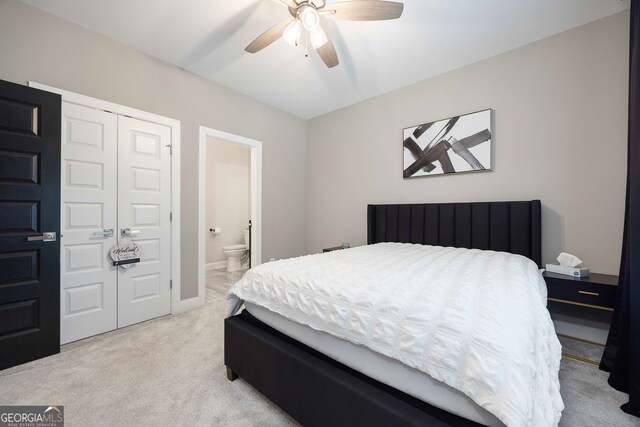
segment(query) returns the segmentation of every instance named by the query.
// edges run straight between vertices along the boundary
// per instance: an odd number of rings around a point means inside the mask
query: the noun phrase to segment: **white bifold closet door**
[[[61,344],[66,343],[117,328],[117,267],[113,266],[108,252],[117,241],[117,162],[118,154],[117,115],[63,102],[62,109],[61,225]]]
[[[171,133],[168,127],[126,117],[118,116],[118,221],[121,232],[129,234],[141,250],[141,262],[119,272],[118,285],[118,328],[170,313],[171,300],[170,295],[170,243],[171,239],[170,218],[170,187],[171,183],[170,154]],[[126,234],[121,240],[127,242]]]
[[[61,343],[66,343],[170,313],[170,267],[171,263],[170,202],[170,152],[171,136],[169,127],[63,102],[62,154],[61,243]],[[131,239],[139,246],[141,261],[125,269],[113,266],[108,252],[116,243],[127,244]]]

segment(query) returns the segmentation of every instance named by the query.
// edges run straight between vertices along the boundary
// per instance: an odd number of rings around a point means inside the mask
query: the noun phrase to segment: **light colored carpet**
[[[606,382],[608,374],[599,370],[595,365],[569,359],[563,357],[560,370],[561,392],[565,406],[559,426],[584,427],[602,427],[606,426],[627,427],[640,427],[640,419],[631,416],[623,412],[619,407],[628,400],[628,396],[613,389]]]
[[[223,363],[223,321],[226,311],[224,297],[209,292],[206,306],[183,314],[164,317],[64,346],[60,354],[0,372],[0,405],[27,404],[59,404],[65,406],[66,426],[276,426],[297,425],[287,415],[242,380],[228,381]]]
[[[226,379],[223,363],[223,320],[226,310],[224,296],[208,290],[206,306],[190,312],[174,316],[168,316],[64,346],[61,354],[36,361],[0,372],[0,404],[63,404],[68,426],[149,426],[168,425],[209,426],[280,426],[297,425],[294,421],[241,379],[231,382]],[[640,425],[639,420],[623,413],[619,408],[626,396],[615,391],[606,384],[606,374],[591,365],[564,359],[561,368],[562,392],[566,407],[560,426],[588,427],[613,426],[627,427]]]

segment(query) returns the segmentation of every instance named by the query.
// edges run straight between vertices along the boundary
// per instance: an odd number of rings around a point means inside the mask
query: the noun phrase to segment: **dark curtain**
[[[640,7],[637,0],[632,0],[630,15],[630,50],[628,152],[625,214],[623,242],[617,299],[611,327],[600,368],[610,373],[608,383],[616,389],[629,394],[629,402],[620,407],[627,413],[640,417]]]

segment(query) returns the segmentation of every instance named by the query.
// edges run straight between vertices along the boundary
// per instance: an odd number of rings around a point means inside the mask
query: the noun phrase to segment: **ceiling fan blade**
[[[285,29],[292,20],[285,20],[269,29],[262,34],[249,44],[245,49],[248,53],[255,53],[263,49],[280,38],[283,34]]]
[[[276,3],[290,7],[297,7],[297,3],[293,0],[272,0]]]
[[[356,21],[372,21],[398,19],[402,15],[404,7],[404,3],[378,0],[361,0],[357,1],[342,2],[327,4],[326,8],[320,11],[326,18]]]
[[[319,55],[328,68],[332,68],[338,65],[339,63],[338,57],[334,46],[331,41],[332,40],[328,40],[325,44],[317,49],[316,50]]]

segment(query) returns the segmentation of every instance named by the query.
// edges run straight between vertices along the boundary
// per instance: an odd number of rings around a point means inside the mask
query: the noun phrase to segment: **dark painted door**
[[[60,247],[59,243],[60,221],[60,167],[61,97],[57,95],[0,80],[0,370],[59,352],[60,304]]]

